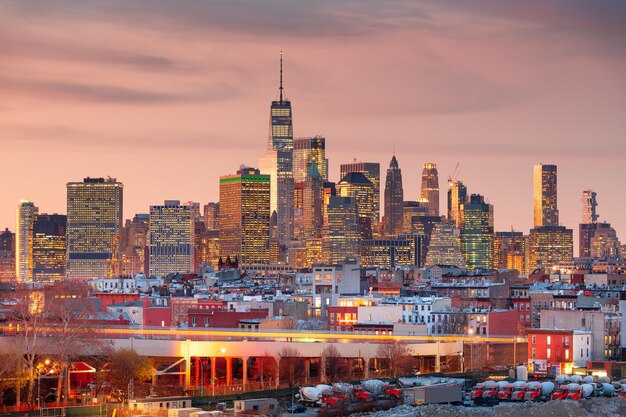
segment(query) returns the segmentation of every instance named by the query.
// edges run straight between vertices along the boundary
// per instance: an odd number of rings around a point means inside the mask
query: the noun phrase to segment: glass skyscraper
[[[437,167],[435,163],[425,163],[422,173],[421,192],[421,198],[427,208],[427,213],[432,216],[439,216],[439,184]]]
[[[66,256],[67,251],[66,238],[66,232],[67,216],[56,214],[39,214],[33,224],[32,251],[32,280],[38,282],[50,282],[65,280]]]
[[[293,175],[295,183],[303,182],[308,172],[310,165],[314,161],[323,180],[328,182],[328,160],[325,153],[325,138],[320,136],[300,138],[294,139],[293,164]]]
[[[24,282],[32,280],[32,231],[34,221],[38,213],[38,208],[31,202],[27,200],[23,200],[18,204],[17,213],[16,248],[16,258],[15,262],[16,274],[18,282]]]
[[[468,200],[461,207],[462,226],[461,235],[461,249],[466,261],[467,267],[469,271],[480,269],[488,270],[493,268],[494,244],[493,213],[493,206],[485,202],[484,197],[477,194],[472,194]]]
[[[177,200],[166,200],[163,205],[150,206],[149,229],[149,276],[164,276],[170,273],[187,273],[194,272],[194,246],[195,214],[193,205],[182,204]]]
[[[243,167],[236,174],[220,177],[220,202],[219,225],[220,256],[225,260],[228,256],[232,261],[236,256],[241,266],[252,265],[269,264],[270,254],[270,176],[261,174],[258,169]]]
[[[263,153],[259,160],[259,168],[262,173],[270,176],[271,186],[270,213],[277,212],[277,238],[282,245],[287,245],[293,237],[294,208],[293,147],[294,147],[291,102],[284,98],[282,67],[282,54],[281,52],[279,99],[271,102],[268,142],[268,150]]]
[[[559,213],[557,207],[557,165],[547,165],[539,164],[534,166],[534,227],[549,226],[559,226]]]
[[[403,195],[402,174],[394,154],[387,171],[384,196],[384,202],[385,236],[396,236],[402,233],[403,229]]]
[[[111,268],[116,269],[112,262],[119,262],[120,257],[119,240],[123,223],[123,184],[112,178],[85,178],[83,182],[71,182],[67,184],[67,246],[66,275],[67,279],[82,278],[98,278],[110,275]]]
[[[380,163],[364,162],[356,162],[340,165],[340,178],[344,178],[347,174],[355,172],[356,173],[362,173],[373,185],[373,196],[371,212],[373,212],[371,228],[374,234],[378,234],[378,226],[380,218]]]

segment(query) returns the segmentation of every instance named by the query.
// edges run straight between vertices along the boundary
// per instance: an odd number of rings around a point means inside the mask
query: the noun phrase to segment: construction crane
[[[449,186],[451,186],[455,183],[456,183],[458,179],[459,167],[460,162],[458,162],[453,172],[448,178],[448,182]]]

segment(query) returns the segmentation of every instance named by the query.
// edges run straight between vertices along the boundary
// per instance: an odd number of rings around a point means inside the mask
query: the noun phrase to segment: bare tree
[[[89,290],[87,286],[81,283],[61,282],[47,289],[45,303],[50,306],[47,312],[46,322],[48,335],[54,338],[54,344],[53,355],[59,368],[59,375],[55,402],[60,403],[62,393],[64,392],[66,402],[69,398],[69,383],[68,372],[72,362],[74,360],[87,351],[92,351],[101,346],[101,341],[98,337],[98,330],[92,325],[91,319],[98,313],[93,299],[89,299]]]
[[[136,351],[129,349],[120,349],[113,352],[109,358],[109,377],[111,385],[117,395],[121,401],[126,401],[128,390],[131,382],[138,384],[151,378],[153,374],[153,364],[149,358],[139,355]]]
[[[388,368],[389,376],[396,378],[399,376],[410,374],[415,367],[417,363],[416,359],[413,355],[411,348],[406,344],[400,341],[396,341],[391,343],[385,343],[378,346],[376,353],[377,357],[385,362]]]
[[[348,369],[346,361],[334,345],[328,345],[322,352],[321,359],[326,382],[331,383],[337,382],[345,379],[348,374]]]
[[[301,353],[297,349],[289,347],[283,347],[278,354],[279,368],[279,377],[281,381],[287,381],[289,387],[291,388],[298,385],[303,380],[305,371],[303,360],[301,358]]]
[[[16,396],[16,403],[19,403],[19,394],[21,390],[28,382],[28,374],[25,367],[25,363],[22,355],[18,351],[13,348],[10,348],[0,354],[0,406],[3,405],[5,391],[10,390],[15,390]]]

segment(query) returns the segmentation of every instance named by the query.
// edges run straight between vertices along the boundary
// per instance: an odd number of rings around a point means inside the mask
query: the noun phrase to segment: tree
[[[140,355],[135,351],[131,349],[120,349],[113,352],[109,358],[109,379],[112,387],[121,401],[126,401],[129,387],[131,383],[139,383],[150,379],[153,374],[153,366],[152,361],[148,358]]]
[[[283,347],[278,355],[279,369],[279,377],[281,381],[287,381],[289,387],[291,388],[299,384],[304,377],[305,370],[303,361],[301,358],[301,354],[297,349],[289,347]]]
[[[55,401],[59,404],[63,391],[67,402],[69,395],[69,383],[68,374],[72,361],[79,357],[83,353],[96,350],[102,347],[102,341],[98,336],[98,332],[90,321],[98,312],[93,299],[89,298],[89,287],[83,283],[59,282],[45,290],[45,304],[49,305],[46,316],[47,332],[49,336],[54,338],[53,356],[59,368],[59,375]]]
[[[328,345],[322,352],[321,359],[326,382],[331,383],[337,382],[341,380],[345,380],[345,377],[348,373],[348,368],[346,364],[346,359],[342,357],[342,356],[334,345]]]
[[[396,341],[389,343],[385,343],[378,346],[376,353],[377,357],[382,360],[387,364],[389,372],[389,376],[395,378],[399,376],[410,374],[416,366],[417,362],[410,347],[406,344],[400,341]]]

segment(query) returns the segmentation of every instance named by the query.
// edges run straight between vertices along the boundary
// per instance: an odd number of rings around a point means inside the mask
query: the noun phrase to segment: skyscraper
[[[355,198],[356,202],[360,226],[360,230],[362,239],[371,239],[373,235],[375,219],[377,215],[373,210],[374,188],[372,182],[368,180],[364,174],[360,172],[350,172],[344,176],[340,182],[336,186],[338,195],[342,197],[350,197]]]
[[[522,273],[525,271],[524,261],[525,251],[525,238],[522,232],[509,231],[511,232],[497,232],[494,241],[494,269],[514,269]]]
[[[380,219],[380,163],[364,162],[356,162],[356,159],[354,163],[342,164],[340,166],[340,178],[344,178],[348,174],[354,172],[362,173],[373,185],[372,214],[373,212],[371,227],[374,233],[378,234],[378,226]]]
[[[385,205],[384,215],[385,223],[385,236],[396,236],[402,233],[403,229],[403,196],[402,175],[395,155],[393,155],[386,176],[384,205]]]
[[[140,273],[148,274],[148,239],[150,214],[136,214],[132,220],[127,219],[123,230],[121,242],[121,275],[126,276],[133,276]]]
[[[207,230],[217,230],[218,228],[219,204],[219,202],[210,202],[204,205],[203,212],[203,217],[205,225]]]
[[[67,260],[66,275],[67,279],[104,277],[109,275],[113,275],[120,258],[119,242],[123,219],[123,184],[112,178],[85,178],[83,182],[73,182],[67,183]]]
[[[425,203],[427,208],[427,213],[432,216],[439,216],[439,185],[437,168],[435,163],[425,163],[422,173],[421,192],[421,197]]]
[[[318,170],[323,180],[328,182],[328,160],[325,153],[325,138],[321,136],[316,136],[312,137],[298,138],[294,139],[293,162],[293,175],[295,183],[303,182],[313,161],[317,164]]]
[[[27,200],[22,200],[18,206],[17,211],[16,252],[16,258],[15,262],[17,281],[23,282],[32,280],[32,231],[34,221],[38,213],[38,208],[31,202]]]
[[[270,112],[270,125],[268,139],[268,150],[262,154],[259,160],[259,168],[262,173],[270,176],[271,186],[270,213],[277,212],[277,237],[281,245],[287,245],[293,237],[294,199],[293,154],[293,140],[292,109],[290,100],[284,99],[282,57],[281,52],[280,70],[279,100],[272,101]]]
[[[301,236],[304,240],[321,238],[323,223],[323,212],[322,208],[323,200],[323,179],[314,160],[309,167],[308,173],[304,181],[303,188],[303,219],[302,223]]]
[[[237,174],[220,177],[220,207],[219,222],[220,256],[224,259],[237,257],[240,265],[269,264],[270,254],[270,176],[261,174],[257,168],[241,167]]]
[[[166,200],[163,205],[156,205],[150,206],[149,228],[149,276],[164,276],[170,273],[189,273],[194,271],[194,250],[195,214],[193,205],[182,204],[177,200]]]
[[[15,256],[15,233],[12,233],[7,227],[4,231],[0,232],[0,283],[5,282],[14,282],[16,277]]]
[[[32,249],[32,279],[36,282],[49,282],[61,281],[65,279],[66,259],[67,250],[66,239],[66,232],[67,216],[56,214],[41,214],[36,217],[33,226]]]
[[[466,268],[466,264],[460,248],[459,231],[451,225],[446,223],[437,223],[431,235],[430,241],[428,246],[425,265],[427,266],[438,265],[449,265],[461,268]]]
[[[528,241],[528,249],[526,259],[526,272],[529,273],[538,268],[549,268],[557,264],[561,264],[571,262],[573,258],[573,236],[572,229],[568,229],[562,226],[542,226],[530,230]]]
[[[466,202],[467,198],[467,188],[461,181],[455,180],[449,183],[448,198],[448,222],[458,228],[462,227],[461,226],[461,218],[460,213],[462,204]]]
[[[480,269],[488,270],[493,268],[493,242],[494,238],[493,221],[493,206],[485,202],[484,197],[477,194],[472,194],[467,202],[463,203],[461,207],[462,226],[461,233],[461,250],[465,258],[466,264],[469,271]]]
[[[355,197],[336,196],[338,197],[331,197],[328,206],[328,226],[324,237],[323,246],[324,257],[326,262],[334,264],[344,262],[345,258],[351,258],[360,256],[360,243],[361,239],[359,227],[359,219],[357,205],[357,201]]]
[[[596,211],[597,205],[597,193],[590,190],[584,190],[582,196],[581,201],[583,205],[582,210],[582,224],[589,224],[596,223],[599,217]]]
[[[547,226],[559,226],[559,215],[557,207],[557,165],[547,165],[539,164],[534,166],[534,227]]]
[[[573,261],[573,235],[572,230],[559,225],[559,214],[557,204],[557,165],[546,165],[540,164],[534,166],[534,222],[535,226],[530,232],[527,243],[526,254],[526,272],[530,273],[537,268],[549,268],[555,265]]]

